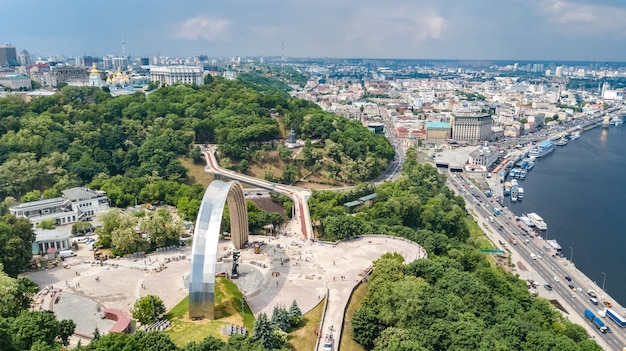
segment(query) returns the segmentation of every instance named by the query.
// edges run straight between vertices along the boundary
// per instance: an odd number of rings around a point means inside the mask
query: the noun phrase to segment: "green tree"
[[[69,337],[74,333],[76,326],[75,322],[72,320],[61,320],[59,323],[59,337],[61,338],[63,345],[67,346],[69,343]]]
[[[272,324],[265,313],[260,313],[255,322],[252,333],[251,340],[261,345],[267,350],[272,350],[279,347],[278,341],[273,333],[273,328]]]
[[[291,158],[292,154],[292,151],[283,144],[279,144],[277,147],[278,154],[280,159],[284,162],[288,162]]]
[[[84,221],[80,221],[82,222],[77,222],[72,225],[71,229],[71,233],[72,235],[76,235],[78,233],[85,234],[88,230],[92,230],[94,228],[93,227],[92,223]]]
[[[175,351],[179,350],[177,346],[173,343],[168,335],[164,333],[160,332],[138,332],[133,335],[134,338],[139,345],[141,345],[140,349],[143,351]]]
[[[0,219],[0,246],[3,250],[0,250],[0,264],[4,265],[4,270],[10,277],[16,277],[30,262],[32,258],[32,243],[36,239],[30,223],[27,218],[17,218],[11,215],[6,215]]]
[[[294,299],[290,307],[289,312],[289,319],[291,327],[294,327],[299,326],[302,321],[302,313],[295,299]]]
[[[300,169],[296,165],[290,164],[286,164],[283,170],[283,173],[281,177],[281,181],[285,183],[290,184],[294,182],[298,179]]]
[[[36,189],[31,191],[30,191],[25,194],[21,197],[21,201],[25,203],[28,202],[30,202],[40,200],[42,199],[42,194],[40,190]]]
[[[186,344],[182,351],[225,351],[230,350],[225,342],[212,336],[206,336],[201,342],[197,343],[193,341]]]
[[[356,311],[352,319],[352,328],[353,338],[360,344],[366,347],[370,347],[374,346],[374,340],[381,334],[381,326],[378,322],[377,313],[370,308],[364,306]]]
[[[142,232],[147,234],[150,240],[151,245],[156,248],[172,245],[177,245],[183,233],[182,223],[178,220],[175,221],[171,213],[166,208],[158,208],[155,212],[148,211],[147,213],[140,222],[140,228]]]
[[[38,290],[37,285],[27,277],[20,277],[16,279],[16,282],[15,290],[12,291],[12,298],[8,305],[0,307],[1,311],[0,315],[10,317],[17,317],[21,312],[30,308],[34,295]]]
[[[56,226],[56,220],[54,219],[50,219],[48,220],[44,220],[37,225],[37,228],[40,228],[46,230],[51,230],[55,228]]]
[[[197,147],[192,148],[190,152],[189,151],[189,156],[193,161],[193,162],[197,164],[204,163],[205,159],[204,160],[204,155],[202,152],[201,148],[199,146],[195,146]]]
[[[152,324],[158,320],[166,311],[165,306],[161,298],[155,295],[148,295],[143,297],[142,297],[135,302],[134,306],[131,311],[132,317],[144,325]]]
[[[245,173],[247,172],[249,168],[249,164],[247,160],[244,159],[240,161],[237,166],[237,170],[241,173]]]
[[[285,332],[288,332],[290,328],[290,319],[289,312],[282,306],[274,306],[271,318],[271,323],[276,327],[280,329]]]
[[[30,349],[32,345],[39,341],[47,345],[53,345],[56,337],[59,336],[60,329],[59,324],[52,311],[23,311],[12,323],[11,331],[14,345],[19,350],[26,350]]]

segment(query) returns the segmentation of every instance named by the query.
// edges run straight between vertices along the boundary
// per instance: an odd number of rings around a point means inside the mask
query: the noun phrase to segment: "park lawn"
[[[184,182],[188,185],[192,185],[196,183],[202,184],[205,188],[215,179],[213,174],[205,172],[206,163],[197,164],[193,162],[191,158],[182,156],[177,157],[177,159],[187,170],[187,178]]]
[[[316,342],[316,337],[315,330],[319,329],[325,300],[325,298],[320,301],[320,302],[315,308],[303,315],[303,319],[300,326],[294,329],[288,333],[287,346],[289,349],[297,351],[308,351],[313,349]]]
[[[348,303],[348,306],[345,314],[339,349],[343,351],[363,351],[366,349],[356,342],[352,337],[352,328],[351,321],[354,314],[360,307],[367,294],[367,284],[360,284],[353,292]]]
[[[495,246],[490,240],[485,233],[483,229],[481,229],[478,223],[471,217],[467,222],[470,234],[470,242],[472,242],[474,246],[480,250],[490,250],[495,249]]]
[[[221,334],[221,326],[229,324],[241,325],[242,321],[241,314],[241,304],[242,294],[238,289],[234,283],[227,279],[223,278],[216,279],[215,298],[215,320],[198,320],[194,321],[188,318],[188,297],[185,298],[167,313],[165,317],[172,322],[172,326],[165,331],[176,345],[182,347],[192,341],[199,342],[209,335],[225,341],[229,338]],[[248,306],[245,304],[245,314],[244,323],[249,333],[251,332],[254,322],[254,316]]]

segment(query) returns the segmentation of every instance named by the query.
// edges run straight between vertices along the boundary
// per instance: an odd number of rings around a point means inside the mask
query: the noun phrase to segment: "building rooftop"
[[[344,202],[344,206],[349,207],[355,207],[361,205],[362,203],[361,201],[356,200],[354,201],[349,202],[345,203]]]
[[[57,241],[69,239],[71,233],[53,229],[55,230],[46,230],[39,228],[34,228],[34,232],[36,236],[36,242],[49,241]]]
[[[450,129],[451,127],[451,125],[449,123],[445,122],[432,122],[428,121],[427,123],[426,121],[426,128],[429,129]]]
[[[55,198],[40,200],[29,202],[21,203],[10,207],[10,210],[17,211],[35,210],[40,209],[47,208],[55,206],[62,206],[67,199],[60,197]]]
[[[377,195],[376,193],[373,193],[368,195],[358,198],[360,199],[358,200],[364,202],[367,201],[374,199]]]
[[[68,199],[72,201],[77,201],[99,197],[101,194],[97,191],[92,190],[88,188],[82,187],[77,187],[68,189],[62,191],[62,194]]]

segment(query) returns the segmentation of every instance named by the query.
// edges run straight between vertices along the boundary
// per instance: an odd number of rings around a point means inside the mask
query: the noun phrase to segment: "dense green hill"
[[[386,138],[371,133],[359,124],[324,112],[315,104],[295,98],[275,88],[281,84],[267,79],[251,79],[249,74],[246,79],[230,81],[218,77],[205,86],[178,85],[161,88],[148,95],[141,93],[113,98],[102,90],[91,87],[80,88],[67,86],[54,96],[35,98],[29,104],[16,95],[0,99],[0,185],[0,196],[20,197],[34,190],[26,199],[36,199],[39,193],[48,198],[60,195],[60,191],[68,187],[88,185],[106,190],[116,206],[132,205],[137,195],[142,202],[164,201],[176,205],[182,200],[187,203],[201,196],[201,189],[179,185],[186,179],[186,170],[175,156],[190,154],[200,160],[202,156],[194,146],[200,144],[215,143],[227,165],[246,171],[246,163],[262,165],[268,162],[265,153],[281,151],[287,166],[269,175],[277,180],[291,182],[303,175],[318,172],[350,182],[365,180],[377,176],[393,157],[394,151]],[[278,148],[289,128],[294,128],[300,140],[314,140],[304,148],[303,157],[290,157],[290,151]],[[338,163],[349,165],[343,173]],[[186,213],[193,214],[195,203]],[[154,187],[151,192],[144,191],[149,186]]]

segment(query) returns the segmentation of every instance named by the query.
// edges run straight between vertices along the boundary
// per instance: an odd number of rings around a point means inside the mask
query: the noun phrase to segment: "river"
[[[566,146],[558,147],[554,152],[535,161],[535,166],[520,184],[524,189],[525,194],[522,202],[512,203],[508,200],[504,203],[517,215],[524,213],[535,212],[542,216],[548,225],[547,237],[558,241],[562,248],[563,255],[569,259],[573,255],[573,261],[578,268],[601,287],[605,279],[605,291],[622,305],[626,305],[626,279],[622,278],[626,269],[625,251],[626,247],[626,213],[624,207],[626,196],[626,187],[624,181],[626,174],[626,124],[603,129],[599,127],[583,133],[579,139],[569,141]]]

